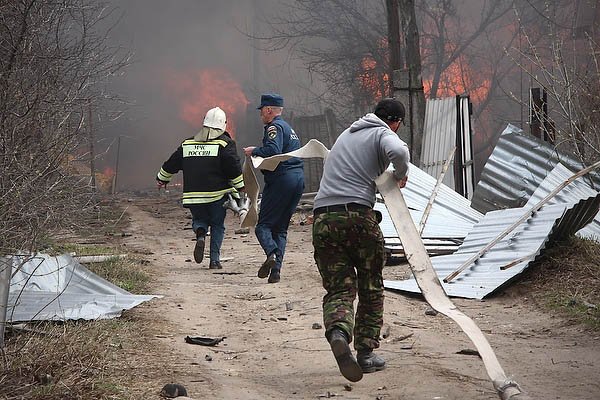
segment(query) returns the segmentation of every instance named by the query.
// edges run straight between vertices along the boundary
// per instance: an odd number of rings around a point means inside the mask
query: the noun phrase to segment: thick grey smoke
[[[223,0],[219,1],[178,0],[166,2],[162,0],[129,0],[112,2],[117,14],[123,14],[118,23],[110,32],[110,43],[128,48],[134,55],[133,63],[122,77],[116,78],[109,89],[132,102],[123,116],[114,122],[105,121],[98,126],[98,137],[105,138],[99,147],[112,143],[111,149],[100,159],[99,168],[116,168],[117,141],[120,136],[117,189],[145,188],[153,186],[156,172],[182,139],[193,136],[201,125],[204,114],[208,109],[218,105],[227,111],[231,129],[236,136],[238,147],[256,142],[260,136],[261,125],[258,114],[249,111],[256,107],[260,92],[279,91],[287,98],[296,93],[293,75],[284,64],[285,54],[258,52],[252,46],[252,40],[242,33],[260,30],[260,26],[254,26],[255,6],[260,10],[269,6],[268,1]]]

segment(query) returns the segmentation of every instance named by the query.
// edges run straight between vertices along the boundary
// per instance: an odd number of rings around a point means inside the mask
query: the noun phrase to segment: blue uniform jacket
[[[263,138],[262,147],[257,147],[253,150],[252,155],[259,156],[264,158],[279,154],[287,153],[299,149],[301,146],[300,139],[290,125],[279,116],[277,116],[269,124],[265,125]],[[303,161],[298,158],[294,157],[280,163],[274,171],[262,171],[266,181],[271,177],[278,176],[288,171],[300,168],[303,169]]]

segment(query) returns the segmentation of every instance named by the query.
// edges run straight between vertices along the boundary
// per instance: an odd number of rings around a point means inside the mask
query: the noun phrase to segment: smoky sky
[[[111,46],[120,46],[132,53],[132,63],[117,77],[111,81],[107,90],[126,100],[125,113],[115,121],[105,120],[98,124],[99,147],[108,150],[99,159],[98,170],[118,169],[117,186],[118,191],[153,187],[157,171],[184,138],[193,136],[201,126],[203,116],[208,109],[218,105],[228,112],[228,126],[234,130],[239,151],[241,146],[258,143],[262,131],[258,112],[254,112],[261,92],[278,92],[286,97],[286,111],[293,108],[292,94],[296,94],[299,74],[286,63],[287,54],[256,51],[250,38],[242,32],[260,31],[261,27],[254,25],[255,7],[260,11],[277,3],[266,0],[247,1],[239,0],[203,1],[196,0],[128,0],[113,2],[114,14],[119,16],[115,26],[110,30],[108,39]],[[117,165],[117,149],[119,141],[121,146]]]

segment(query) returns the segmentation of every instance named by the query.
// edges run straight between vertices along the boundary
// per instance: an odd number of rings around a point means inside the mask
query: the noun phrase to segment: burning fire
[[[489,79],[485,77],[486,73],[476,73],[471,66],[460,57],[445,70],[442,74],[436,96],[437,98],[459,95],[466,93],[470,96],[471,100],[475,103],[479,103],[484,101],[490,89],[491,83]],[[433,79],[424,77],[423,82],[425,93],[429,97]]]
[[[96,172],[95,175],[96,186],[98,190],[102,192],[109,193],[111,189],[115,175],[115,170],[109,167],[105,167],[102,172]]]
[[[377,42],[377,52],[384,61],[383,63],[378,63],[377,57],[372,54],[367,55],[362,58],[359,68],[358,80],[362,91],[371,98],[365,99],[367,103],[366,106],[370,107],[373,101],[389,96],[390,89],[389,84],[390,78],[388,73],[389,57],[388,43],[386,38],[380,38]]]
[[[435,97],[445,97],[459,95],[467,93],[473,102],[478,103],[484,101],[491,87],[491,82],[489,78],[485,78],[490,74],[476,70],[482,68],[474,68],[464,56],[459,58],[443,71]],[[387,72],[387,67],[379,65],[373,56],[369,55],[362,58],[358,77],[359,83],[364,92],[372,97],[373,100],[388,96],[389,85],[388,84],[390,78]],[[426,96],[429,97],[431,92],[432,78],[427,78],[427,69],[423,70],[423,83]],[[382,40],[377,44],[385,55],[387,43],[386,40]],[[452,43],[447,45],[451,47]]]
[[[387,92],[389,77],[387,73],[380,71],[375,60],[370,56],[365,56],[361,62],[361,71],[359,75],[359,81],[362,89],[373,97],[373,99],[379,99],[385,97]]]
[[[225,69],[204,69],[197,71],[190,71],[183,73],[172,72],[167,83],[169,87],[176,95],[180,103],[180,114],[181,118],[195,128],[200,129],[205,115],[208,110],[216,106],[221,108],[227,113],[227,131],[235,138],[235,124],[236,116],[243,115],[249,102],[240,86]]]

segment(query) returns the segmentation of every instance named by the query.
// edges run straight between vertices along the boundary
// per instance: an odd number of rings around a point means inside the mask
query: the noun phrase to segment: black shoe
[[[276,283],[280,282],[280,271],[278,270],[273,269],[270,273],[268,279],[268,283]]]
[[[383,358],[369,350],[367,351],[362,351],[358,352],[357,357],[357,361],[360,367],[364,373],[370,373],[378,371],[385,369],[386,364]]]
[[[346,335],[340,329],[333,329],[329,336],[329,343],[341,373],[345,378],[352,382],[356,382],[362,379],[363,371],[357,362],[351,351]]]
[[[276,264],[276,257],[275,253],[271,253],[273,254],[270,254],[262,265],[259,269],[257,274],[259,278],[265,278],[270,275],[269,274],[271,270]]]
[[[210,269],[222,269],[222,266],[220,262],[218,261],[210,261],[209,268]]]
[[[199,233],[201,234],[197,234],[197,238],[194,250],[194,259],[196,263],[200,263],[203,261],[205,244],[205,234],[203,233]]]

